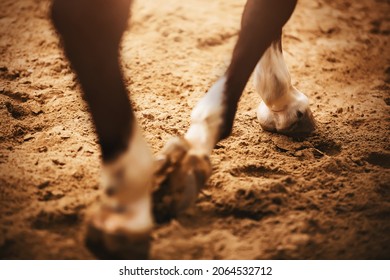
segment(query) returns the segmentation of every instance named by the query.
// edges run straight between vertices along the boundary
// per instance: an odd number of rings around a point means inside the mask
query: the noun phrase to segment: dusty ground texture
[[[261,131],[255,115],[260,99],[250,81],[242,97],[232,136],[218,144],[212,156],[214,172],[194,210],[167,224],[158,226],[154,232],[151,257],[157,259],[390,259],[390,144],[389,140],[390,70],[389,36],[390,32],[389,1],[371,0],[302,0],[284,31],[285,58],[291,71],[294,85],[309,96],[318,127],[313,135],[305,139],[294,139]],[[83,244],[83,219],[88,208],[97,200],[100,165],[100,154],[91,121],[75,78],[59,47],[58,40],[48,18],[49,1],[27,0],[0,0],[0,259],[94,259]],[[189,125],[190,110],[226,68],[236,39],[244,0],[214,1],[199,0],[177,1],[142,0],[136,3],[133,10],[132,27],[124,36],[122,51],[122,65],[139,121],[154,152],[158,151],[171,136],[183,134]]]

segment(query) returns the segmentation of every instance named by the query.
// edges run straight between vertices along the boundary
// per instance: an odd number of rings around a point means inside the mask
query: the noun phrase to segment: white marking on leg
[[[185,138],[196,152],[201,154],[210,155],[218,140],[223,119],[224,106],[223,101],[224,100],[223,96],[225,88],[226,77],[222,77],[216,82],[194,108],[191,115],[191,125],[185,136]]]
[[[274,42],[265,52],[257,65],[255,71],[254,84],[256,89],[269,109],[273,111],[283,111],[290,104],[293,99],[292,92],[291,78],[283,57],[283,55],[276,42]]]
[[[154,164],[152,155],[144,139],[138,126],[134,123],[134,130],[129,141],[128,149],[112,162],[103,164],[102,181],[103,187],[108,187],[113,189],[114,193],[113,197],[107,197],[106,203],[114,207],[120,206],[125,209],[125,215],[118,214],[116,218],[114,216],[106,221],[106,226],[113,229],[118,226],[118,222],[122,222],[121,227],[127,227],[128,229],[139,230],[149,229],[153,226],[151,198],[151,190],[153,182],[153,178]],[[126,221],[119,221],[124,219]]]
[[[254,77],[254,84],[263,101],[258,108],[257,112],[257,116],[261,125],[265,130],[285,133],[304,132],[309,132],[313,130],[315,126],[314,121],[309,106],[309,100],[304,94],[291,85],[291,78],[283,57],[282,51],[279,46],[279,42],[273,42],[263,55],[256,67]]]

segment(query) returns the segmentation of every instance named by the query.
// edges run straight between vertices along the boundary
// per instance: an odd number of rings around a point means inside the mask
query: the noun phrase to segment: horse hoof
[[[135,209],[131,207],[126,209],[119,207],[110,207],[105,204],[102,204],[94,209],[87,222],[87,228],[85,238],[85,242],[87,247],[97,258],[102,259],[148,259],[151,240],[150,236],[153,224],[152,222],[147,221],[142,213],[140,214],[134,211]]]
[[[210,177],[212,169],[208,156],[195,153],[191,148],[190,144],[184,138],[175,138],[167,143],[157,161],[157,166],[155,174],[158,187],[153,194],[154,205],[153,210],[156,221],[160,223],[175,217],[189,208],[193,206],[201,189],[203,188],[208,178]]]

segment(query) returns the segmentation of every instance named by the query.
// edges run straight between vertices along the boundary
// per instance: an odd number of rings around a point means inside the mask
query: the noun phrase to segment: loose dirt
[[[193,210],[167,224],[157,226],[153,234],[151,258],[159,259],[390,259],[390,144],[389,140],[390,70],[389,36],[390,32],[389,1],[371,0],[301,0],[284,31],[284,53],[295,86],[309,96],[318,128],[313,135],[304,139],[295,139],[262,131],[256,119],[256,111],[260,98],[250,81],[242,97],[232,136],[218,144],[212,155],[213,174]],[[88,208],[96,202],[99,191],[100,153],[90,117],[77,82],[59,46],[59,42],[48,18],[49,0],[0,0],[0,259],[94,259],[83,244],[83,219]],[[136,2],[133,8],[132,26],[124,35],[122,47],[122,64],[126,83],[146,138],[155,154],[172,136],[181,135],[188,129],[191,109],[227,67],[238,32],[244,0],[199,0],[177,1],[142,0]]]

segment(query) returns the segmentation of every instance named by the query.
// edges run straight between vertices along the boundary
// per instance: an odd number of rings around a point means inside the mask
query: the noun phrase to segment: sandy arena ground
[[[232,136],[218,144],[212,155],[214,172],[193,210],[170,223],[157,226],[153,234],[151,258],[160,259],[390,259],[390,144],[389,140],[390,70],[389,36],[390,32],[389,0],[302,0],[284,31],[284,54],[291,73],[294,85],[309,96],[318,127],[313,135],[305,139],[294,139],[262,131],[256,119],[256,109],[260,100],[250,80],[241,100]],[[97,199],[99,191],[100,153],[91,120],[75,77],[61,51],[58,40],[48,18],[49,0],[0,0],[0,259],[94,259],[82,243],[85,212]],[[189,125],[190,110],[226,68],[237,36],[244,0],[187,0],[138,0],[133,8],[132,27],[124,36],[122,48],[122,66],[140,124],[153,151],[157,153],[171,136],[184,134]]]

